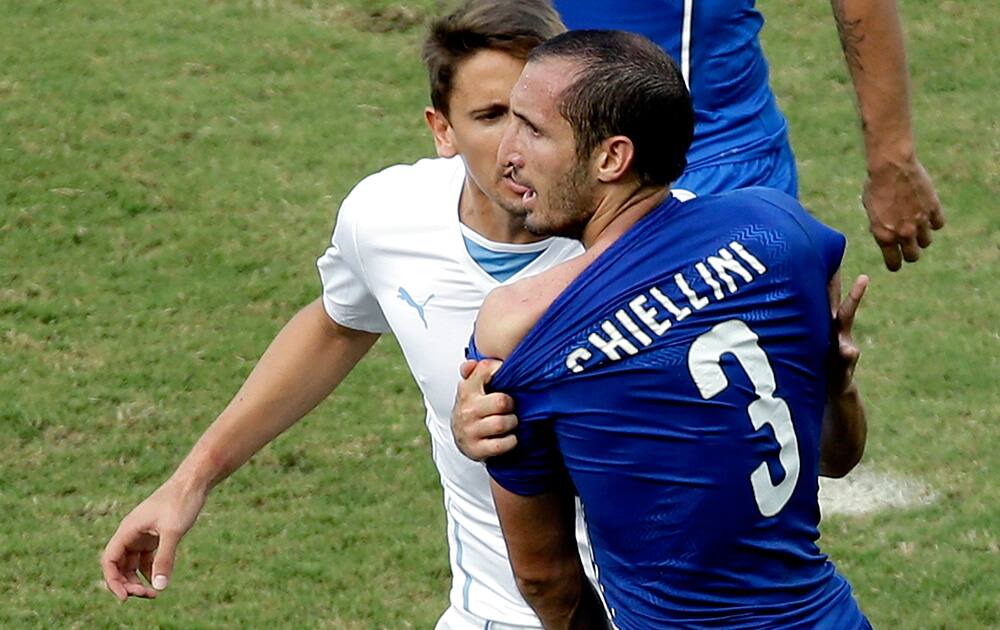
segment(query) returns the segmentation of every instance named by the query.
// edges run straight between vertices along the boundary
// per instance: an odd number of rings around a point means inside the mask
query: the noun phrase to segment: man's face
[[[452,85],[447,118],[431,112],[429,116],[440,156],[461,155],[466,165],[468,176],[475,190],[481,191],[489,201],[509,211],[523,212],[518,205],[519,195],[501,184],[502,175],[496,168],[498,146],[508,121],[510,92],[524,65],[523,61],[501,51],[481,50],[459,64]]]
[[[555,234],[578,239],[593,212],[595,183],[591,177],[589,161],[578,159],[574,134],[571,126],[558,110],[559,96],[574,80],[576,65],[567,60],[556,58],[529,63],[525,66],[511,94],[510,100],[511,116],[499,148],[498,161],[506,188],[519,196],[519,205],[526,214],[525,226],[530,232],[541,235]]]

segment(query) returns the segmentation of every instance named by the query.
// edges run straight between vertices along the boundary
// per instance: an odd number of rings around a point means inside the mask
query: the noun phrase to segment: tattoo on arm
[[[849,69],[852,73],[864,71],[861,61],[859,46],[865,37],[861,29],[861,19],[847,20],[844,9],[844,0],[832,0],[831,3],[840,41]]]

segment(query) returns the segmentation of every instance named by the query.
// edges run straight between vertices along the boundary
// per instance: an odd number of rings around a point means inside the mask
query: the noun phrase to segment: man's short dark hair
[[[433,22],[423,46],[422,57],[428,70],[431,90],[431,102],[436,109],[447,114],[455,74],[460,63],[480,50],[499,50],[520,59],[526,59],[531,50],[548,39],[566,31],[558,15],[548,0],[468,0],[453,12]]]
[[[628,136],[636,149],[632,169],[642,185],[667,185],[678,178],[686,166],[686,154],[693,138],[694,114],[689,92],[677,64],[658,45],[639,35],[618,31],[581,30],[564,33],[535,48],[529,56],[529,63],[555,57],[571,60],[580,66],[573,81],[560,95],[559,111],[573,128],[579,157],[586,160],[603,140],[616,135]]]

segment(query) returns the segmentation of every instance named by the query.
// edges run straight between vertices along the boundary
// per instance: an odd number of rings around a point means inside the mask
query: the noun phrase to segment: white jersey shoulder
[[[366,228],[393,227],[399,225],[417,225],[428,222],[427,212],[443,215],[459,193],[466,173],[461,158],[437,159],[422,159],[412,164],[400,164],[387,167],[362,179],[346,197],[337,215],[337,222],[345,220],[358,223]]]
[[[439,235],[449,205],[456,208],[464,176],[464,167],[460,159],[423,159],[414,164],[392,166],[362,179],[341,203],[330,245],[317,262],[323,286],[323,302],[330,317],[344,326],[371,332],[388,332],[392,329],[379,303],[374,285],[385,279],[377,274],[388,263],[395,265],[402,258],[420,256],[426,239]]]

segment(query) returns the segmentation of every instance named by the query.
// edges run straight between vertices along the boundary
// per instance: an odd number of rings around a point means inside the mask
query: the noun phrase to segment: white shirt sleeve
[[[364,200],[371,196],[364,194],[365,182],[361,182],[345,199],[340,207],[331,241],[331,245],[317,261],[317,265],[323,287],[323,304],[328,315],[337,323],[348,328],[377,333],[389,332],[390,328],[376,298],[371,291],[364,267],[363,257],[359,247],[358,224],[366,209]]]

